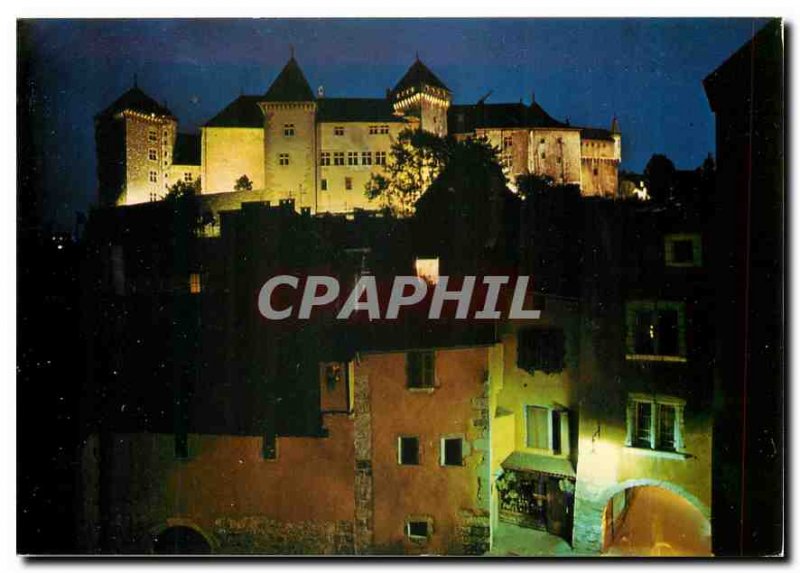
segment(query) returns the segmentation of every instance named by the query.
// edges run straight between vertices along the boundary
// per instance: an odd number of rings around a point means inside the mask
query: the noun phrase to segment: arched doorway
[[[709,519],[689,500],[672,490],[656,485],[641,485],[625,488],[615,493],[606,504],[603,515],[603,554],[621,556],[711,556],[711,528]]]
[[[211,548],[207,540],[198,532],[190,527],[182,526],[170,527],[154,535],[153,542],[153,552],[158,555],[203,555],[211,553]]]

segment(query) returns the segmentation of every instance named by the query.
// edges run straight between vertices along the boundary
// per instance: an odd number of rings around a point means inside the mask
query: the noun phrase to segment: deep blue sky
[[[745,19],[562,19],[400,20],[351,19],[345,20],[91,20],[29,21],[23,24],[25,40],[20,43],[20,57],[31,63],[34,98],[29,102],[38,117],[35,134],[42,150],[41,161],[46,192],[44,217],[71,226],[76,210],[87,210],[96,195],[93,116],[131,86],[135,72],[141,88],[160,101],[166,100],[184,130],[193,130],[240,93],[263,93],[288,58],[290,44],[314,89],[323,84],[327,96],[383,96],[413,61],[415,53],[453,90],[455,103],[472,103],[492,89],[491,102],[530,100],[530,93],[553,117],[579,125],[607,127],[616,113],[623,133],[623,168],[641,171],[652,153],[665,153],[681,168],[695,168],[714,147],[713,119],[700,81],[749,38],[765,21]]]

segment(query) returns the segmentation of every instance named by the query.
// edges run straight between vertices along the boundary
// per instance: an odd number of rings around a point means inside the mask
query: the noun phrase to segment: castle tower
[[[266,198],[274,203],[287,199],[294,200],[296,209],[307,207],[317,211],[316,178],[316,113],[317,105],[312,90],[293,55],[268,89],[259,104],[264,114],[264,168]]]
[[[447,112],[452,100],[452,93],[442,81],[426,66],[418,58],[389,94],[395,112],[402,115],[417,120],[419,128],[444,137],[448,132],[447,124]]]
[[[177,135],[177,120],[166,106],[160,104],[141,90],[134,81],[135,85],[95,117],[95,127],[99,205],[104,206],[128,205],[157,200],[166,194],[169,183],[169,169],[173,162],[172,154]]]

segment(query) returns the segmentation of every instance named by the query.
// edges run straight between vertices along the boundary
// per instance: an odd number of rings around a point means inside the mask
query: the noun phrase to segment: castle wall
[[[167,118],[147,116],[128,111],[124,114],[125,130],[126,160],[126,176],[125,189],[117,204],[129,205],[151,201],[161,197],[165,194],[170,182],[168,175],[172,159],[171,155],[177,134],[177,121]],[[151,152],[155,153],[151,159]]]
[[[618,170],[620,159],[620,146],[619,135],[613,140],[582,140],[581,147],[582,195],[593,196],[616,197],[619,183],[618,178]]]
[[[235,183],[242,175],[247,175],[253,184],[253,191],[263,190],[265,185],[264,172],[264,129],[258,128],[203,127],[202,132],[202,194],[233,192]]]
[[[319,143],[317,156],[318,172],[318,210],[332,212],[348,212],[354,209],[379,209],[379,201],[369,201],[365,194],[366,185],[373,173],[383,171],[382,167],[376,165],[376,152],[384,152],[388,161],[392,144],[405,127],[405,123],[359,122],[318,123],[317,134]],[[389,125],[389,134],[369,134],[369,127],[376,125]],[[330,165],[320,165],[319,157],[322,152],[330,154]],[[348,165],[348,155],[351,151],[358,154],[358,165]],[[343,153],[344,165],[340,166],[334,165],[334,156],[336,152]],[[363,165],[362,154],[366,151],[371,152],[372,165]],[[337,126],[344,129],[344,135],[335,135],[334,130]],[[346,178],[350,178],[352,189],[346,189]],[[323,179],[327,187],[326,191],[321,188]]]
[[[264,186],[268,200],[277,205],[280,199],[293,198],[297,209],[308,207],[313,212],[317,210],[317,195],[316,166],[318,158],[315,117],[316,105],[312,102],[306,103],[268,103],[262,104],[265,111],[264,144]],[[287,136],[284,132],[287,125],[294,125],[294,136]],[[288,154],[288,165],[281,165],[281,154]]]

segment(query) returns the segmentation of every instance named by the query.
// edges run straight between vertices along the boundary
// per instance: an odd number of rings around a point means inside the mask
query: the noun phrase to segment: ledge
[[[636,455],[643,456],[666,459],[685,460],[692,457],[691,454],[683,452],[659,450],[629,446],[625,446],[623,451]]]
[[[626,354],[625,359],[629,361],[645,361],[662,362],[683,363],[687,363],[687,358],[682,356],[653,355],[633,354]]]

